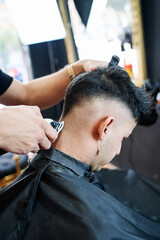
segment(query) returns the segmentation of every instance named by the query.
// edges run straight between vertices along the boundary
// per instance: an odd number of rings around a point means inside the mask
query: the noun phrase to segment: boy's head
[[[62,117],[67,125],[70,129],[69,132],[77,146],[80,141],[85,143],[83,150],[88,154],[89,164],[93,170],[99,170],[104,165],[113,159],[114,156],[120,152],[123,139],[129,136],[137,123],[141,125],[152,125],[157,119],[157,113],[151,98],[147,94],[144,89],[136,87],[131,81],[129,76],[125,70],[118,66],[115,67],[111,66],[109,67],[105,67],[86,73],[80,75],[71,82],[67,90],[64,102],[64,107]],[[99,153],[103,150],[103,156]],[[76,139],[78,140],[76,144]],[[97,150],[95,154],[95,149]]]
[[[133,117],[139,125],[150,125],[154,123],[157,119],[157,113],[155,109],[155,106],[150,96],[146,93],[145,89],[136,87],[132,82],[127,72],[122,68],[117,66],[115,67],[107,67],[99,68],[94,71],[82,74],[77,77],[72,81],[67,90],[65,99],[63,112],[63,116],[65,116],[70,112],[73,107],[91,99],[104,99],[113,100],[121,103],[126,106],[131,113]]]

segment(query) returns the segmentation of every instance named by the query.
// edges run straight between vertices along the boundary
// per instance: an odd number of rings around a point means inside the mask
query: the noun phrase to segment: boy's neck
[[[77,137],[73,136],[65,129],[63,129],[61,133],[59,135],[57,139],[52,145],[55,149],[59,150],[76,159],[88,165],[90,165],[90,152],[92,151],[89,151],[87,144],[84,138],[84,136],[80,136],[77,132]]]

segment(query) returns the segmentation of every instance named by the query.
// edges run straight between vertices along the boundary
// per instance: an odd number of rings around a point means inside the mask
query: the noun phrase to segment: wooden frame
[[[132,14],[132,32],[133,44],[133,48],[136,49],[137,54],[138,70],[138,79],[134,80],[133,80],[137,86],[142,86],[144,82],[144,81],[147,77],[146,65],[145,50],[144,44],[143,29],[142,21],[141,10],[140,0],[130,0],[131,4]]]

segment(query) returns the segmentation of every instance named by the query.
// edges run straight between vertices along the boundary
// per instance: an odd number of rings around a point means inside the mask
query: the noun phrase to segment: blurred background
[[[159,65],[160,49],[160,30],[159,26],[160,18],[160,0],[56,0],[0,0],[0,66],[3,71],[12,76],[25,83],[39,77],[52,73],[77,60],[87,58],[110,61],[112,55],[118,55],[120,58],[120,65],[125,68],[134,83],[139,87],[144,85],[148,91],[151,91],[157,104],[157,110],[159,111],[159,102],[156,97],[160,91],[160,69]],[[121,154],[112,161],[118,167],[135,170],[156,183],[160,184],[160,156],[159,143],[160,141],[159,120],[153,127],[137,127],[131,136],[123,145]],[[63,101],[52,108],[42,111],[43,117],[58,119],[62,111]]]
[[[119,55],[121,60],[120,65],[127,69],[133,79],[141,84],[138,73],[137,54],[136,49],[133,45],[132,38],[132,26],[135,22],[134,13],[139,14],[140,7],[138,2],[134,7],[130,0],[80,0],[58,0],[45,0],[24,1],[16,0],[0,0],[0,61],[1,67],[4,71],[22,81],[29,81],[33,78],[51,72],[64,65],[75,61],[79,59],[89,58],[109,61],[113,54]],[[138,26],[142,24],[140,19],[136,19],[137,25],[135,32],[138,31],[141,36]],[[50,65],[50,69],[43,65],[43,68],[40,67],[41,62]],[[57,20],[59,16],[62,19],[63,23]],[[39,63],[35,60],[40,57]],[[58,59],[60,59],[59,64],[62,66],[58,66]],[[48,60],[45,53],[48,52]],[[59,32],[59,36],[55,36]],[[41,56],[46,59],[43,60]],[[59,51],[59,46],[61,46]]]

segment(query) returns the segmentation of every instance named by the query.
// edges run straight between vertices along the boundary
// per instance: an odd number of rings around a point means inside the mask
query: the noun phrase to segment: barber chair
[[[18,177],[25,167],[27,166],[28,162],[28,155],[19,155],[11,153],[7,153],[1,156],[0,157],[0,188],[2,188],[6,186],[10,183],[17,177]]]

